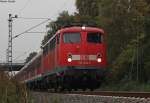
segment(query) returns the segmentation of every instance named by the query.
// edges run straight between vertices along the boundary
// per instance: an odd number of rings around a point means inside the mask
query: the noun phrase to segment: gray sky
[[[0,62],[6,60],[6,50],[8,46],[8,15],[10,12],[13,16],[17,13],[18,17],[45,18],[49,18],[53,20],[54,20],[57,18],[58,14],[62,12],[63,10],[67,10],[70,14],[74,13],[76,11],[75,4],[75,0],[14,0],[17,2],[13,3],[4,3],[0,2]],[[36,34],[38,33],[31,34],[27,33],[29,34],[24,34],[21,36],[13,40],[13,59],[16,61],[25,59],[29,54],[31,52],[40,50],[40,45],[43,38],[45,34]],[[19,19],[19,18],[13,20],[13,35],[16,35],[23,32],[28,29],[38,24],[45,20],[31,20]],[[46,30],[46,29],[45,25],[49,23],[46,23],[32,30],[33,31],[45,32]]]

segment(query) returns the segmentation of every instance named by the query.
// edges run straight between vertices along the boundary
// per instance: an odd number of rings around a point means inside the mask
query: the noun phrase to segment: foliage
[[[99,15],[98,6],[98,1],[100,0],[76,0],[76,5],[77,9],[80,14],[80,15],[93,16],[98,16]]]
[[[122,79],[131,80],[129,79],[145,81],[147,77],[146,76],[146,69],[144,69],[144,65],[145,61],[143,61],[144,56],[143,56],[146,49],[143,50],[145,47],[145,38],[147,38],[145,27],[147,28],[147,32],[149,32],[148,29],[148,24],[145,20],[146,17],[149,12],[149,6],[145,0],[130,0],[130,2],[127,0],[101,0],[99,3],[100,14],[99,16],[101,19],[101,21],[108,34],[108,60],[112,70],[112,75],[115,76],[115,80],[124,80]]]
[[[144,62],[144,69],[146,73],[146,75],[145,75],[147,79],[147,81],[149,81],[150,83],[150,75],[149,77],[150,69],[150,51],[149,53],[150,49],[150,29],[149,31],[150,25],[150,18],[149,20],[150,16],[150,15],[148,15],[145,20],[145,31],[146,35],[144,40],[144,44],[146,45],[143,46],[144,56],[143,54]]]

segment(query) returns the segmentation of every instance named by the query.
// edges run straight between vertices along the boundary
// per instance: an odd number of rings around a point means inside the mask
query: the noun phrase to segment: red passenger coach
[[[25,66],[27,67],[23,70],[21,71],[26,71],[27,73],[23,75],[29,75],[31,72],[31,75],[34,71],[36,73],[33,75],[27,76],[26,78],[22,79],[21,80],[25,82],[29,88],[39,88],[43,89],[53,88],[57,89],[61,87],[61,89],[84,89],[88,88],[93,90],[94,89],[99,87],[102,82],[103,78],[105,77],[106,59],[106,44],[105,40],[106,36],[103,30],[103,29],[98,28],[94,27],[86,27],[82,26],[84,27],[68,27],[60,29],[42,48],[43,48],[42,53],[40,53],[38,57],[33,58],[32,62]],[[31,67],[30,65],[35,64],[35,61],[39,61],[40,59],[39,66],[35,66]]]

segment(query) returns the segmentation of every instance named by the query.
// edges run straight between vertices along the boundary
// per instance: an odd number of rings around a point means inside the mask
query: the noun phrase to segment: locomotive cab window
[[[81,41],[81,34],[79,33],[64,33],[63,38],[64,43],[80,43]]]
[[[87,42],[90,43],[102,43],[102,37],[101,33],[95,32],[91,32],[87,34]]]

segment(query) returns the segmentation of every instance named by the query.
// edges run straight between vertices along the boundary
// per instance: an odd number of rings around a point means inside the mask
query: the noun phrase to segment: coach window
[[[101,43],[102,41],[102,37],[101,33],[95,32],[91,32],[87,34],[87,42],[90,43]]]
[[[63,38],[64,43],[80,43],[81,41],[81,37],[80,33],[64,33]]]

